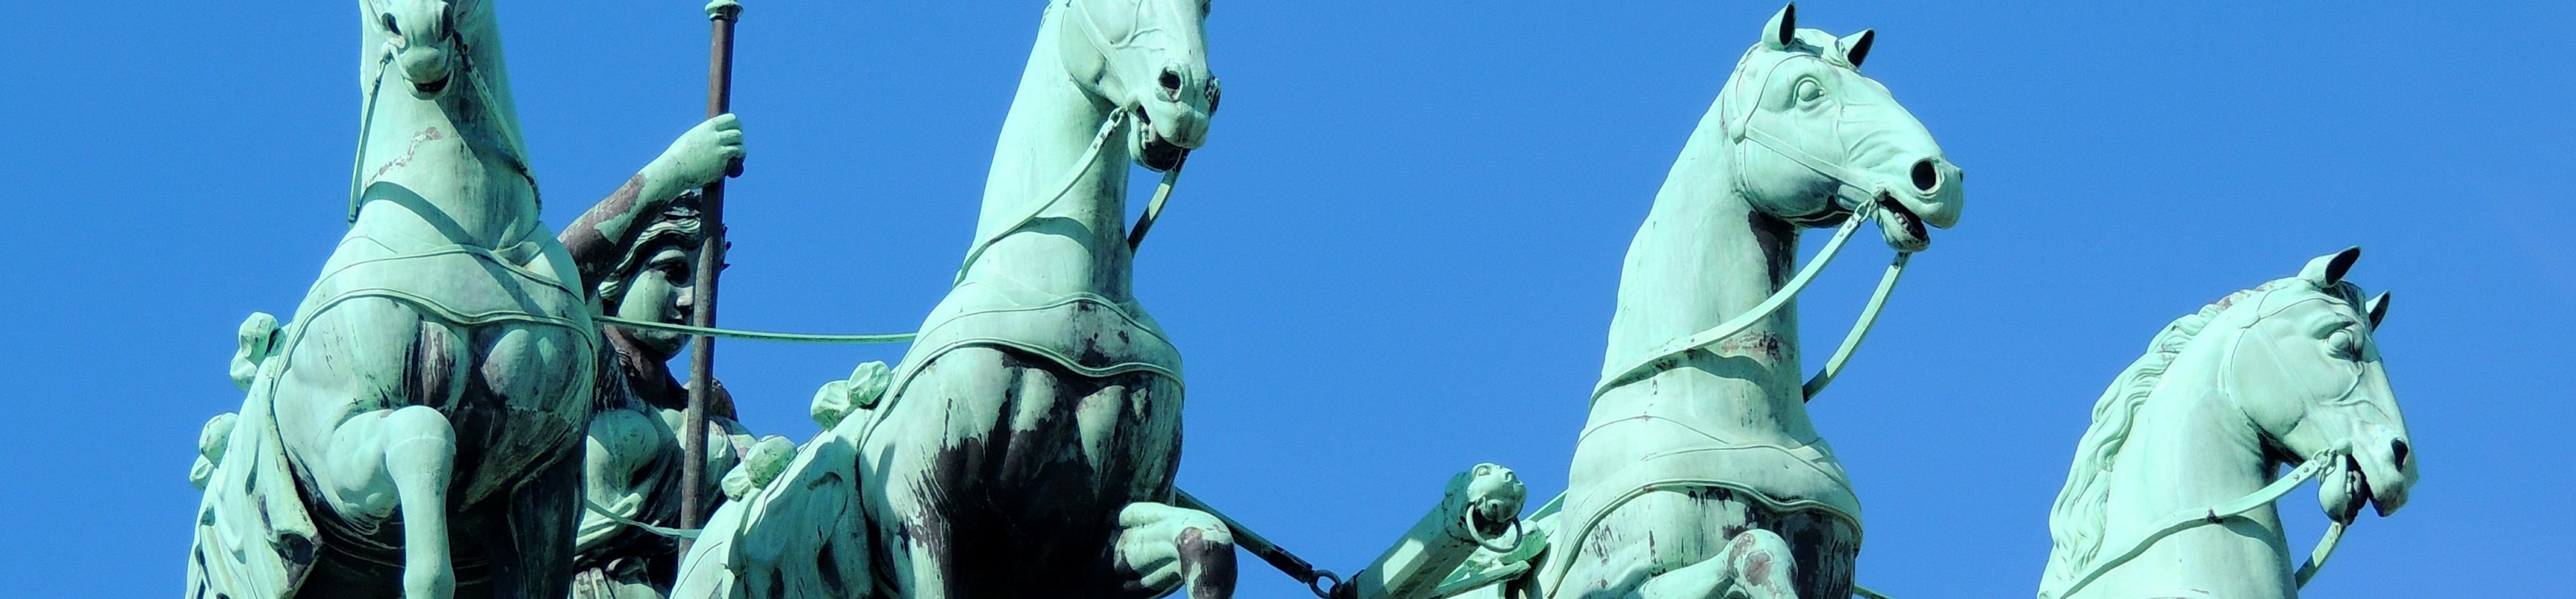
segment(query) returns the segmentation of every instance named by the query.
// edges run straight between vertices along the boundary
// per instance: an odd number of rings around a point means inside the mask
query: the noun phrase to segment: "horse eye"
[[[1822,85],[1814,79],[1804,79],[1799,82],[1796,89],[1796,95],[1800,101],[1812,101],[1821,97],[1824,93]]]
[[[2364,352],[2359,338],[2346,329],[2331,334],[2327,340],[2334,356],[2350,361],[2361,362]]]

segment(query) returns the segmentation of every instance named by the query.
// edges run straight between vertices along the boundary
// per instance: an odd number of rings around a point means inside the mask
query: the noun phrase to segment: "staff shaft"
[[[681,529],[701,528],[702,513],[710,498],[701,495],[706,479],[707,410],[716,387],[712,377],[715,338],[707,335],[694,335],[685,431],[682,437],[684,452],[681,492]],[[694,275],[692,325],[711,328],[715,326],[718,280],[724,261],[726,230],[722,220],[724,181],[721,177],[703,189],[700,210],[705,227]],[[734,30],[740,6],[725,3],[708,7],[712,23],[712,40],[707,112],[710,118],[729,112]],[[685,553],[692,541],[683,538],[680,549]]]

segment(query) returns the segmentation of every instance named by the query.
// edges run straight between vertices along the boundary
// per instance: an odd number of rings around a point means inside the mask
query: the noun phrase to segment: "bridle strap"
[[[1898,252],[1885,272],[1881,281],[1845,339],[1821,370],[1802,385],[1802,396],[1809,402],[1838,376],[1874,324],[1908,262],[1913,252]]]
[[[1021,230],[1070,192],[1080,179],[1092,170],[1104,145],[1127,119],[1130,109],[1124,106],[1113,110],[1100,126],[1094,138],[1081,156],[1046,200],[1031,207],[1009,225],[977,243],[965,258],[951,284],[962,284],[967,273],[985,251],[1000,240]]]
[[[384,77],[396,56],[392,51],[383,52],[377,64],[378,72],[365,91],[362,109],[361,125],[354,155],[348,206],[346,218],[352,224],[358,219],[361,202],[361,196],[365,181],[365,160],[376,104]]]
[[[2339,467],[2345,456],[2344,452],[2331,450],[2320,454],[2270,484],[2247,495],[2200,510],[2183,510],[2164,517],[2164,524],[2129,544],[2124,551],[2107,559],[2099,558],[2093,560],[2084,575],[2055,595],[2056,599],[2070,598],[2083,588],[2119,566],[2139,556],[2163,538],[2200,526],[2218,524],[2249,511],[2270,505],[2293,490],[2302,483],[2320,474],[2330,467]],[[2316,574],[2339,541],[2347,523],[2334,522],[2303,565],[2299,568],[2295,582],[2302,587]]]
[[[1188,158],[1188,151],[1184,150],[1180,157],[1165,171],[1161,180],[1147,207],[1134,225],[1129,228],[1127,241],[1131,254],[1139,249],[1147,233],[1159,218]]]
[[[1808,153],[1785,140],[1757,126],[1755,119],[1748,118],[1741,134],[1743,140],[1750,141],[1838,183],[1837,195],[1855,206],[1862,206],[1874,202],[1876,191],[1857,183],[1861,179],[1839,166]],[[1739,181],[1745,180],[1740,174],[1742,161],[1738,161]]]
[[[353,164],[352,177],[346,220],[353,225],[357,221],[363,201],[363,192],[368,183],[365,173],[367,147],[373,126],[373,118],[385,76],[399,54],[397,49],[386,47],[380,49],[376,75],[365,89],[363,95],[361,123]],[[500,152],[512,171],[528,182],[534,202],[541,207],[542,197],[532,170],[525,161],[525,151],[515,124],[493,113],[486,117],[494,120],[493,125],[504,130],[501,134],[506,151]],[[461,65],[450,78],[462,77],[471,87],[487,113],[500,106],[491,95],[490,88],[475,81],[471,49],[455,29],[449,28],[445,35]],[[458,131],[461,141],[472,143],[463,131]]]

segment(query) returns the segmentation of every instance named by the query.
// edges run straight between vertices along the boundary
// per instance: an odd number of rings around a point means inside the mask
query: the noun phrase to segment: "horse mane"
[[[2067,480],[2052,508],[2049,524],[2053,544],[2038,596],[2050,599],[2089,567],[2101,548],[2110,486],[2108,475],[2134,424],[2135,414],[2160,384],[2165,373],[2183,350],[2218,314],[2250,297],[2300,280],[2294,277],[2270,282],[2230,294],[2168,324],[2149,342],[2147,352],[2122,371],[2097,401],[2092,413],[2092,426],[2081,436]]]

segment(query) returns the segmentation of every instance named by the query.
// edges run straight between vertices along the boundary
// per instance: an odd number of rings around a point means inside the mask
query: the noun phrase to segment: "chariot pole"
[[[691,337],[693,346],[685,430],[682,439],[684,450],[680,529],[701,528],[701,514],[709,498],[701,496],[706,477],[707,409],[715,389],[712,375],[715,337],[699,333]],[[726,229],[722,221],[724,177],[704,187],[700,210],[705,227],[694,275],[692,326],[711,328],[715,326],[718,277],[724,262]],[[713,26],[707,110],[709,118],[729,112],[734,29],[741,7],[732,0],[714,0],[705,7]],[[681,553],[687,552],[692,540],[680,539]]]

